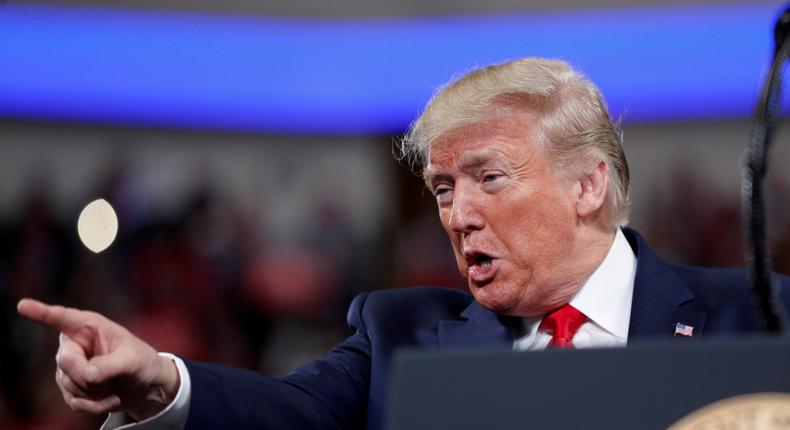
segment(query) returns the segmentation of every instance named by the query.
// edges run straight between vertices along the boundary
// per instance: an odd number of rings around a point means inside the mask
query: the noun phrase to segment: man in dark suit
[[[97,314],[22,300],[18,310],[27,317],[54,326],[62,332],[56,381],[71,408],[96,413],[114,411],[105,428],[117,428],[135,420],[134,428],[381,428],[392,351],[405,345],[442,350],[459,346],[500,346],[521,350],[621,346],[654,337],[671,336],[693,341],[704,336],[760,331],[759,319],[751,308],[744,271],[671,266],[657,258],[635,231],[621,228],[628,220],[629,178],[619,132],[611,121],[598,88],[564,62],[540,59],[522,59],[474,71],[438,91],[400,146],[403,158],[418,167],[437,201],[440,219],[451,241],[460,273],[467,279],[471,295],[439,288],[418,288],[361,294],[352,304],[347,318],[356,333],[321,359],[278,379],[242,370],[192,362],[160,354],[116,324]]]

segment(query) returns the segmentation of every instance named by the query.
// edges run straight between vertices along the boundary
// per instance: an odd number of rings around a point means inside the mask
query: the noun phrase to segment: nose
[[[480,200],[473,191],[469,190],[464,187],[459,187],[457,183],[453,195],[453,201],[448,225],[454,231],[458,233],[469,233],[476,230],[481,230],[485,224],[485,219],[481,210],[482,208]]]

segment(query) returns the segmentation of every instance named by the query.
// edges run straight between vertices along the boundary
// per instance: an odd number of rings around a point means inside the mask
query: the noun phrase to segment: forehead
[[[535,119],[530,115],[513,115],[511,116],[494,118],[460,127],[444,133],[434,140],[431,144],[429,162],[424,172],[426,176],[438,170],[455,166],[464,167],[470,165],[481,164],[491,160],[501,159],[514,161],[537,150],[535,142]]]

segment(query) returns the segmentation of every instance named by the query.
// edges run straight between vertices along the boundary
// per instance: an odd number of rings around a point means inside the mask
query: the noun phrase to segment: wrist
[[[165,406],[172,402],[176,396],[180,387],[180,378],[178,369],[175,362],[170,358],[161,355],[159,356],[160,368],[160,380],[159,378],[160,395],[165,402]]]
[[[151,417],[162,411],[170,405],[174,400],[180,387],[180,382],[179,373],[176,365],[170,358],[162,356],[158,356],[157,365],[157,372],[150,386],[145,395],[145,399],[140,408],[126,411],[129,416],[138,422]]]

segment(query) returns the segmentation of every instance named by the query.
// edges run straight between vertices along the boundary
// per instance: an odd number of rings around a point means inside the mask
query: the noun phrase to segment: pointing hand
[[[139,421],[154,415],[165,408],[173,399],[179,388],[178,371],[171,360],[158,354],[152,347],[135,336],[123,327],[97,313],[58,306],[48,305],[32,299],[23,299],[17,305],[18,312],[29,319],[52,327],[60,331],[60,344],[56,357],[57,370],[55,378],[66,403],[71,409],[95,414],[102,414],[112,411],[124,411],[135,420]]]

